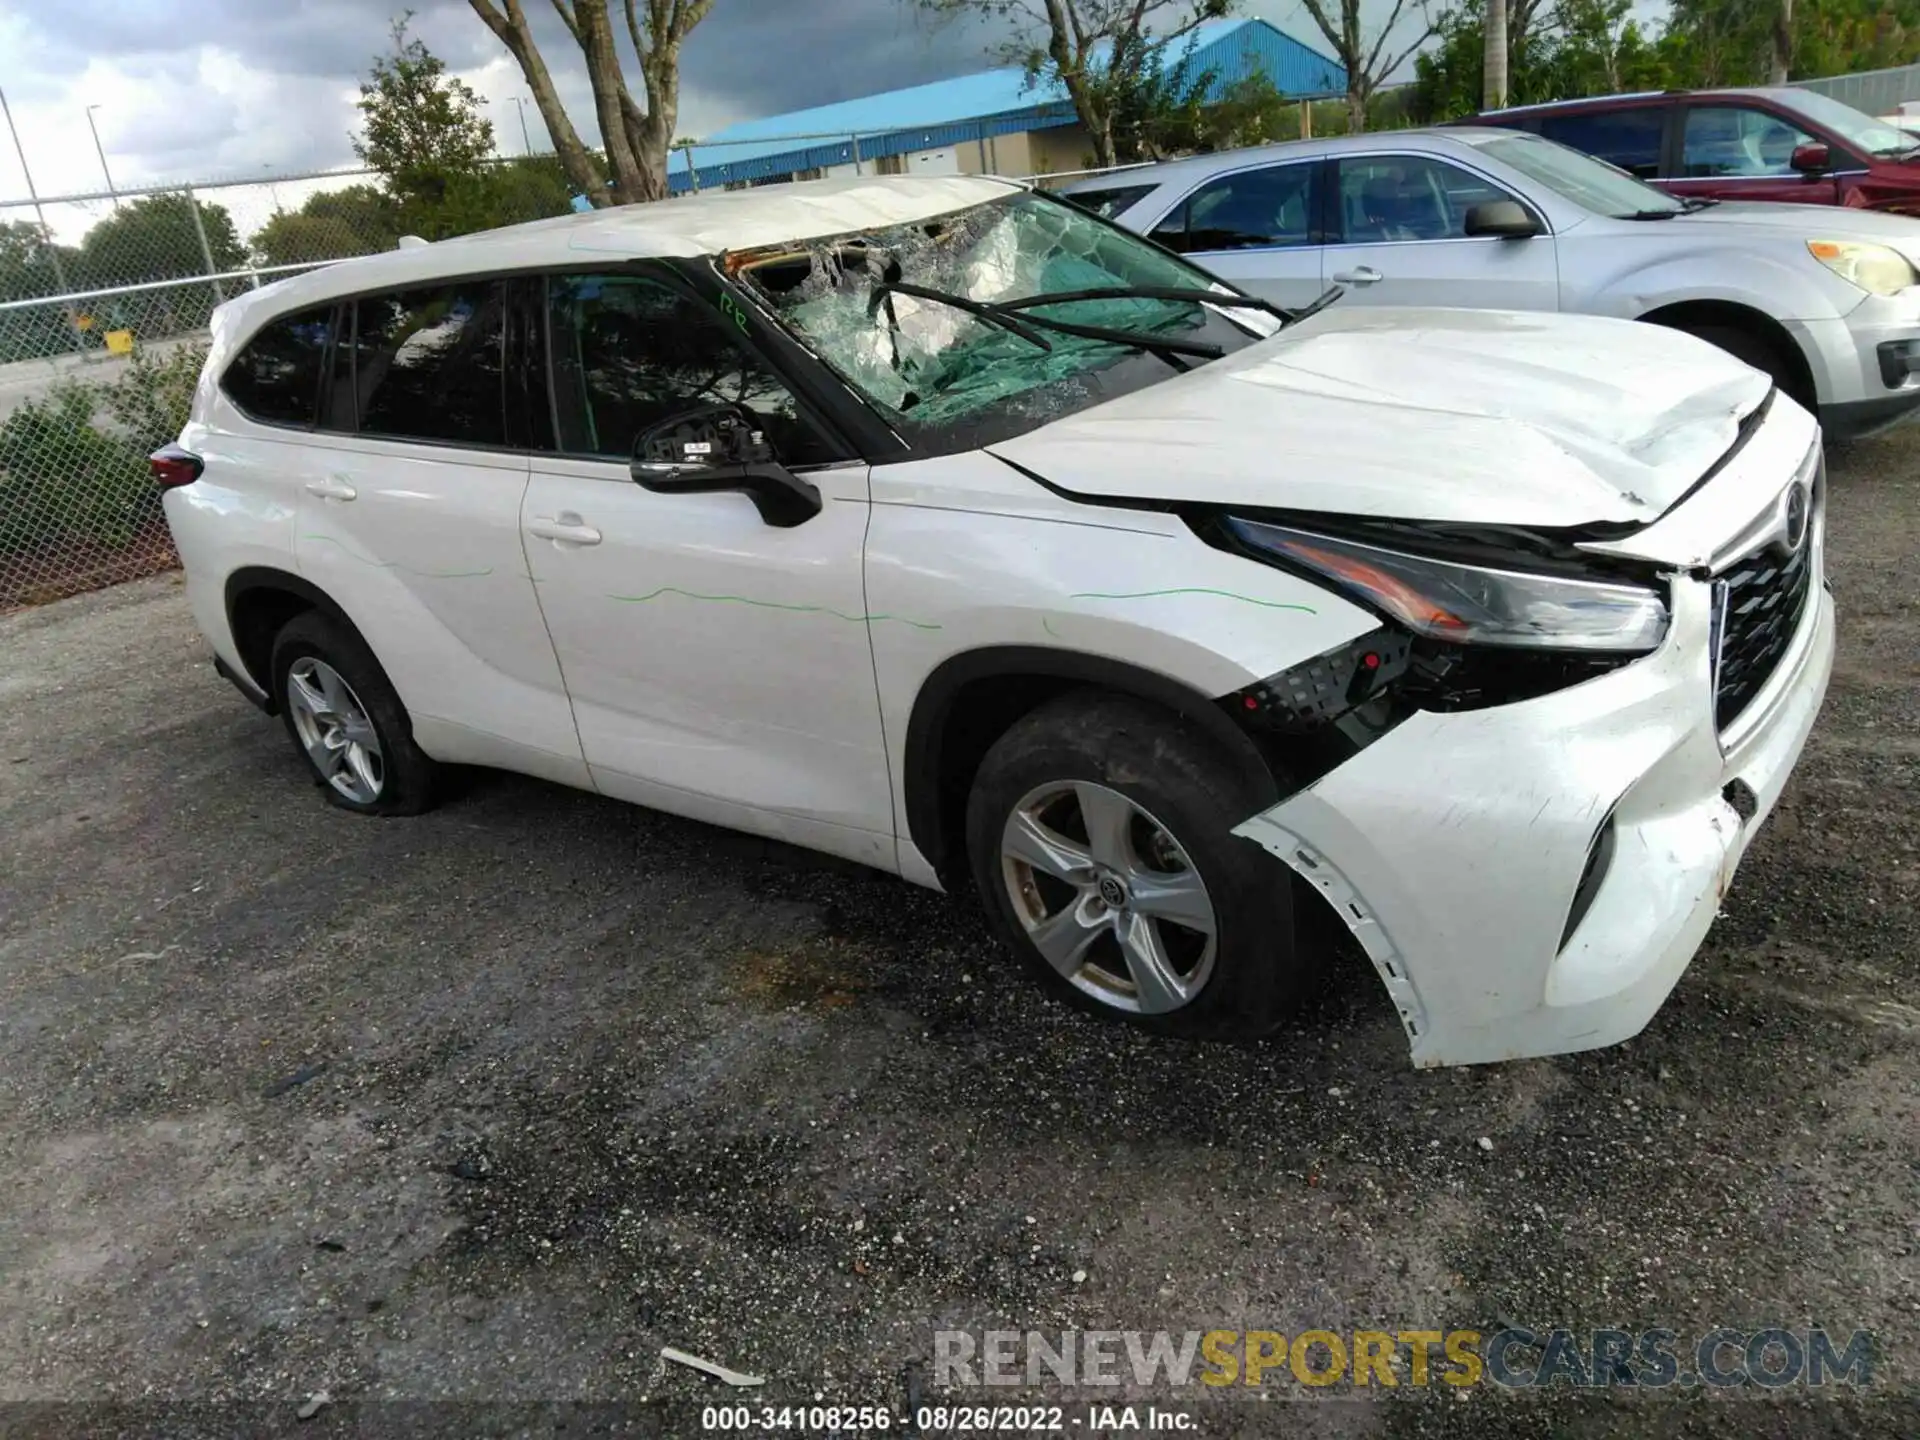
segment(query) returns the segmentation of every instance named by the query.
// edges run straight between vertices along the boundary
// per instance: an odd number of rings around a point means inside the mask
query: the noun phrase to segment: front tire
[[[330,803],[361,814],[402,815],[422,813],[433,805],[438,767],[415,745],[405,708],[366,643],[348,627],[314,610],[292,618],[276,637],[269,665],[286,730]]]
[[[1199,1036],[1255,1036],[1268,1033],[1287,1015],[1309,976],[1295,952],[1291,874],[1256,843],[1230,834],[1232,828],[1279,798],[1270,785],[1258,794],[1202,731],[1170,711],[1128,697],[1084,692],[1051,701],[1015,724],[989,750],[976,775],[966,818],[969,856],[981,899],[1000,932],[1045,988],[1083,1010],[1165,1032]]]

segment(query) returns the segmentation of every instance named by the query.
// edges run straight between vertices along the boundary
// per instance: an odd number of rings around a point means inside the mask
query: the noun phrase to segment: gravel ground
[[[1208,1435],[1920,1434],[1920,1168],[1920,924],[1920,608],[1920,426],[1834,457],[1830,546],[1843,643],[1827,710],[1778,813],[1752,850],[1704,951],[1642,1037],[1598,1054],[1417,1074],[1376,981],[1354,968],[1298,1027],[1256,1047],[1172,1043],[1089,1022],[1030,993],[964,905],[779,847],[511,776],[481,775],[431,817],[370,823],[320,804],[283,735],[214,677],[174,576],[0,618],[0,1401],[68,1404],[0,1407],[0,1427],[50,1432],[286,1429],[311,1394],[332,1397],[301,1432],[373,1427],[699,1432],[699,1406],[734,1395],[658,1358],[667,1344],[771,1377],[754,1402],[1007,1399],[1005,1392],[935,1392],[925,1377],[936,1327],[1171,1329],[1806,1327],[1875,1331],[1879,1355],[1866,1392],[1321,1391],[1285,1383],[1223,1399],[1162,1392]]]

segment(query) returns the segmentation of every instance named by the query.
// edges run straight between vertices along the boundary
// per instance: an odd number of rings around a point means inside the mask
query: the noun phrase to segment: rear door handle
[[[1337,283],[1365,286],[1375,284],[1384,278],[1380,271],[1370,266],[1362,265],[1348,271],[1335,273],[1332,278]]]
[[[322,479],[307,482],[305,488],[308,492],[326,499],[342,501],[350,501],[356,498],[358,491],[341,475],[329,475]]]
[[[554,517],[536,517],[529,521],[526,528],[534,536],[552,541],[561,546],[591,546],[601,543],[602,535],[598,529],[584,523],[579,515],[572,512],[562,512]]]

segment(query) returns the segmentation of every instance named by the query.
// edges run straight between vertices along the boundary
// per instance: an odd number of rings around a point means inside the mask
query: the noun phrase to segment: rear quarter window
[[[304,427],[313,425],[323,366],[334,329],[335,307],[330,305],[276,319],[254,336],[227,367],[220,384],[230,400],[248,417],[269,423]]]

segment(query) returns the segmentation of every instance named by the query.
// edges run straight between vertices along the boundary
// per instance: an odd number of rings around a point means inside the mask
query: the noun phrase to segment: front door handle
[[[535,517],[527,523],[527,532],[539,538],[550,540],[562,547],[576,547],[598,545],[602,539],[601,531],[583,522],[578,514],[567,510],[554,517]]]
[[[304,488],[310,493],[325,499],[341,501],[350,501],[356,498],[357,491],[343,476],[335,474],[307,482]]]
[[[1335,273],[1332,278],[1336,283],[1364,286],[1375,284],[1384,278],[1380,271],[1370,266],[1362,265],[1348,271]]]

